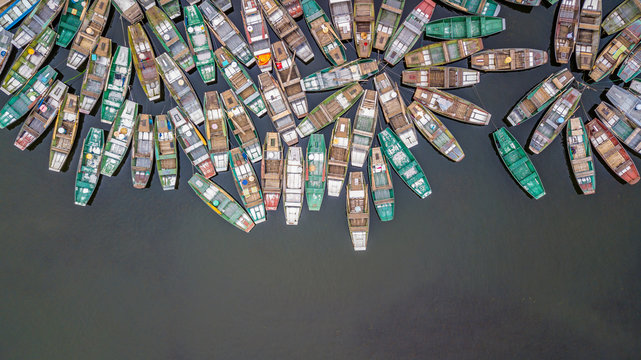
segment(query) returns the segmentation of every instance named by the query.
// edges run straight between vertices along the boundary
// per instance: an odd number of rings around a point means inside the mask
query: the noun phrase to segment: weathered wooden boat
[[[265,141],[263,147],[263,158],[261,162],[261,183],[265,204],[266,211],[272,211],[277,210],[281,195],[283,184],[283,147],[278,133],[272,132],[267,132],[265,136]]]
[[[18,48],[22,48],[29,43],[41,33],[45,30],[58,14],[62,8],[64,1],[62,0],[41,0],[31,13],[27,16],[16,31],[12,40],[12,44]]]
[[[413,101],[407,108],[407,116],[411,119],[418,130],[430,143],[437,150],[449,159],[455,162],[461,161],[466,156],[458,142],[444,124],[430,111],[417,101]]]
[[[297,57],[306,63],[310,62],[314,57],[312,49],[302,31],[287,11],[275,0],[260,0],[262,9],[264,11],[267,20],[274,31],[277,35]],[[272,50],[274,50],[274,46],[272,43]]]
[[[305,171],[305,192],[309,211],[319,211],[321,207],[326,185],[326,172],[327,168],[326,157],[326,148],[323,134],[312,134],[309,139],[307,149],[307,153]]]
[[[93,51],[89,59],[82,84],[80,93],[79,112],[85,114],[90,114],[103,93],[109,72],[111,63],[112,43],[110,39],[102,36],[98,41],[97,47]]]
[[[368,190],[365,178],[362,172],[350,172],[347,187],[346,205],[347,213],[348,227],[353,245],[355,251],[365,251],[367,246],[369,227],[369,205]]]
[[[354,0],[354,38],[358,57],[363,58],[369,58],[371,54],[373,45],[372,42],[374,34],[374,15],[374,4],[373,0]]]
[[[227,117],[222,104],[219,93],[216,91],[205,92],[204,99],[204,105],[206,138],[209,152],[217,172],[227,171],[228,167],[229,140],[226,121]]]
[[[286,95],[293,112],[299,119],[308,115],[308,105],[305,93],[302,87],[300,73],[294,60],[294,56],[290,55],[282,41],[280,41],[272,44],[272,52],[273,52],[276,77]]]
[[[641,96],[641,79],[632,79],[629,85],[628,90],[638,96]]]
[[[157,115],[155,118],[154,145],[156,169],[163,190],[174,190],[176,187],[176,182],[178,174],[178,157],[176,143],[176,131],[172,124],[169,120],[166,115]]]
[[[262,151],[257,131],[251,118],[232,90],[227,90],[220,94],[227,114],[229,129],[239,145],[248,156],[252,163],[259,162],[262,158]]]
[[[179,18],[181,15],[181,6],[179,0],[158,0],[159,5],[166,14],[168,18],[173,20]],[[150,10],[152,7],[146,10]]]
[[[568,151],[568,155],[573,175],[576,182],[583,194],[587,195],[594,194],[596,189],[594,164],[588,133],[580,117],[570,118],[567,126],[566,135],[566,142]]]
[[[529,142],[529,149],[533,154],[538,154],[546,148],[560,133],[566,125],[567,122],[577,109],[581,98],[582,92],[573,87],[569,87],[549,108],[539,122]]]
[[[412,122],[407,118],[406,111],[406,105],[402,96],[396,83],[392,82],[387,73],[381,73],[375,77],[374,82],[385,120],[396,133],[407,147],[410,148],[418,144],[416,131]]]
[[[152,116],[147,114],[139,114],[133,130],[131,169],[131,175],[134,189],[144,189],[148,184],[153,166],[154,146],[154,125]]]
[[[114,120],[125,99],[129,85],[131,73],[131,56],[130,49],[119,45],[116,50],[111,65],[104,92],[103,92],[101,108],[101,122],[111,124]]]
[[[533,7],[535,6],[539,6],[541,2],[541,0],[504,0],[504,1],[515,4],[523,6],[529,6]],[[559,1],[557,0],[552,0],[555,1]]]
[[[475,85],[480,82],[480,72],[464,68],[452,67],[445,67],[433,66],[431,67],[423,67],[403,70],[401,80],[403,84],[412,87],[430,87],[440,89],[451,89]]]
[[[43,64],[53,48],[56,37],[56,33],[51,28],[47,27],[44,31],[31,42],[22,52],[12,65],[4,79],[0,88],[5,94],[10,95],[22,87],[38,70]]]
[[[141,5],[144,10],[147,10],[154,6],[156,6],[156,1],[154,0],[138,0],[139,4]]]
[[[521,146],[509,132],[505,127],[504,126],[492,133],[495,146],[496,146],[499,156],[512,176],[521,187],[531,196],[535,199],[539,199],[546,194],[543,185],[536,169],[531,161]]]
[[[100,165],[102,157],[104,140],[104,134],[102,129],[91,127],[83,143],[82,152],[79,161],[75,183],[75,205],[86,206],[94,192],[100,177]]]
[[[7,127],[21,118],[29,112],[35,105],[39,103],[43,96],[45,95],[59,73],[49,65],[47,65],[39,71],[16,93],[8,100],[0,110],[0,129]]]
[[[90,7],[72,43],[67,60],[67,66],[75,70],[77,70],[87,59],[96,46],[99,39],[106,26],[111,7],[111,0],[96,0]]]
[[[1,74],[7,63],[7,59],[8,59],[12,49],[12,40],[13,34],[5,29],[0,27],[0,72]]]
[[[287,11],[292,18],[297,18],[303,15],[303,13],[301,5],[299,0],[284,0],[280,1],[282,5]]]
[[[375,134],[376,126],[378,122],[378,101],[377,92],[373,90],[365,90],[354,119],[351,153],[351,165],[357,167],[362,167],[365,162]]]
[[[487,111],[475,104],[469,101],[441,90],[430,88],[417,88],[414,95],[413,99],[419,102],[428,109],[439,114],[458,121],[474,125],[488,125],[492,115]]]
[[[216,62],[224,78],[229,86],[246,106],[255,114],[260,117],[266,113],[266,106],[263,98],[249,75],[244,68],[240,66],[232,54],[224,48],[220,47],[214,53]]]
[[[481,38],[476,39],[450,40],[428,45],[409,52],[405,56],[405,65],[408,67],[419,67],[443,65],[463,59],[483,49],[483,43]]]
[[[288,147],[284,168],[283,181],[283,205],[287,225],[297,225],[303,208],[304,192],[304,187],[305,183],[303,177],[305,173],[303,152],[301,147],[298,146]]]
[[[489,16],[496,16],[499,14],[501,7],[499,4],[492,0],[441,0],[441,2],[457,10],[468,13]]]
[[[230,166],[238,193],[241,198],[242,202],[253,221],[257,224],[266,221],[266,212],[261,189],[259,181],[250,162],[248,160],[247,156],[241,148],[235,148],[230,150]]]
[[[218,41],[242,63],[248,68],[255,63],[255,59],[247,43],[231,20],[221,11],[212,6],[209,2],[202,2],[199,7],[210,29]]]
[[[489,36],[505,30],[505,19],[503,18],[488,16],[478,16],[459,16],[444,18],[429,22],[425,26],[425,33],[428,37],[445,40],[475,38]]]
[[[57,172],[61,171],[72,149],[80,122],[78,108],[78,96],[67,92],[62,104],[55,124],[50,148],[49,163],[49,170]]]
[[[196,172],[189,181],[189,185],[200,198],[216,213],[221,216],[224,220],[245,232],[251,231],[255,225],[253,221],[242,207],[224,189],[205,177]]]
[[[89,1],[85,0],[66,0],[62,12],[56,31],[58,34],[56,45],[66,48],[72,42],[86,15],[89,4]]]
[[[49,90],[47,94],[39,105],[33,109],[26,119],[17,135],[14,145],[20,150],[24,150],[36,141],[48,128],[58,114],[58,112],[68,90],[68,86],[58,79]]]
[[[300,83],[304,91],[322,91],[338,89],[356,81],[363,81],[374,75],[379,71],[378,62],[374,59],[358,59],[339,66],[329,67],[318,71],[305,77]]]
[[[392,35],[395,33],[399,25],[405,2],[405,0],[383,0],[380,6],[377,16],[375,27],[376,30],[374,40],[374,48],[381,51],[385,51],[387,48]]]
[[[107,176],[113,176],[121,164],[128,150],[134,135],[134,128],[138,113],[138,104],[126,99],[119,109],[113,123],[106,141],[101,164],[101,174]]]
[[[595,60],[594,66],[588,75],[593,81],[597,82],[608,76],[621,64],[631,51],[635,49],[641,38],[641,18],[633,22],[617,35],[604,47]]]
[[[155,6],[145,12],[150,26],[153,32],[163,47],[171,57],[171,58],[177,62],[184,71],[189,72],[195,67],[195,63],[189,47],[176,28],[174,24],[161,9]]]
[[[356,82],[351,85],[347,86],[342,89],[337,91],[324,100],[316,107],[299,123],[296,130],[299,136],[303,138],[321,129],[335,121],[355,104],[361,96],[363,92],[362,86]]]
[[[557,14],[555,33],[554,39],[555,59],[559,64],[567,64],[574,50],[578,28],[579,16],[581,2],[578,0],[562,0]]]
[[[636,184],[640,179],[639,173],[634,163],[631,159],[628,153],[613,134],[596,118],[586,124],[588,131],[588,135],[592,144],[596,151],[601,157],[612,172],[631,185]]]
[[[166,52],[156,57],[157,70],[160,74],[172,97],[181,108],[189,119],[198,126],[204,122],[204,115],[198,98],[191,84],[186,76],[180,69],[176,63]]]
[[[624,61],[620,67],[617,76],[625,82],[628,82],[641,73],[641,47],[637,47]]]
[[[396,134],[389,128],[387,128],[378,133],[378,139],[383,153],[399,176],[420,198],[424,198],[430,195],[432,191],[427,179],[420,165],[416,160],[411,152]]]
[[[192,163],[205,177],[210,178],[216,175],[215,167],[209,155],[205,140],[196,126],[187,118],[179,107],[175,107],[169,110],[167,114],[176,130],[176,135],[178,142],[185,153]]]
[[[160,99],[161,95],[161,88],[160,77],[156,67],[155,57],[151,43],[140,23],[128,26],[128,37],[132,52],[133,64],[136,70],[137,76],[146,95],[150,101],[155,101]]]
[[[315,0],[303,0],[301,2],[306,22],[312,35],[322,52],[332,65],[340,65],[345,63],[347,59],[344,47],[338,35],[330,23],[328,17]]]
[[[336,122],[333,130],[328,151],[327,159],[327,182],[328,196],[338,197],[340,195],[347,172],[349,160],[350,152],[351,132],[350,119],[346,118],[339,118]]]
[[[605,127],[616,136],[618,140],[627,146],[631,150],[637,154],[641,154],[641,128],[638,127],[630,122],[625,116],[625,115],[613,106],[605,102],[602,102],[596,107],[595,112]]]
[[[390,45],[385,52],[384,56],[384,60],[388,62],[392,66],[398,63],[413,46],[422,34],[425,26],[430,20],[436,4],[431,0],[422,0],[410,13],[404,21],[399,27],[389,41]]]
[[[8,1],[4,5],[0,7],[0,26],[5,29],[8,30],[17,24],[35,8],[39,1],[40,0],[16,0],[14,1]]]
[[[231,0],[210,0],[213,5],[219,10],[223,12],[227,12],[232,9],[232,4]]]
[[[575,58],[577,66],[580,70],[591,70],[593,66],[599,49],[600,33],[600,28],[602,16],[602,4],[601,0],[585,0],[579,14],[579,19],[576,39],[575,52],[576,50]]]
[[[134,24],[143,21],[143,14],[141,8],[135,0],[112,0],[113,4],[116,9],[121,15],[121,17],[128,21],[130,24]]]
[[[259,87],[263,98],[265,99],[269,116],[275,128],[289,147],[298,143],[298,136],[295,130],[296,126],[295,117],[291,109],[284,93],[274,78],[268,73],[261,73],[258,77]]]
[[[614,84],[606,93],[606,96],[611,103],[617,108],[631,121],[637,126],[641,126],[641,97],[638,96]]]
[[[242,0],[242,6],[243,22],[246,36],[250,48],[253,54],[259,69],[263,72],[268,72],[272,70],[271,49],[268,30],[263,16],[260,7],[258,0]]]
[[[212,45],[210,37],[202,15],[198,7],[194,5],[184,7],[185,19],[185,28],[187,36],[187,41],[194,58],[195,65],[203,81],[207,84],[216,80],[216,68]]]
[[[472,68],[479,70],[488,72],[493,71],[516,71],[529,69],[537,67],[547,63],[548,59],[547,51],[534,49],[522,48],[503,48],[495,49],[485,50],[472,55],[470,59],[470,64]]]
[[[352,31],[353,15],[352,11],[353,9],[351,0],[329,0],[329,6],[332,19],[334,26],[337,30],[337,34],[340,40],[346,41],[352,39]],[[305,8],[303,4],[303,11],[305,13]],[[302,0],[303,3],[306,0]]]
[[[574,81],[574,77],[568,69],[564,68],[548,77],[528,92],[516,105],[507,117],[507,121],[513,126],[518,124],[531,118],[547,107]]]
[[[370,150],[369,157],[369,177],[371,188],[372,199],[377,213],[381,221],[391,221],[394,217],[394,190],[388,163],[383,154],[380,147],[374,147]]]
[[[622,30],[640,17],[641,17],[641,4],[636,0],[626,0],[621,3],[604,18],[601,26],[607,35],[611,35]]]

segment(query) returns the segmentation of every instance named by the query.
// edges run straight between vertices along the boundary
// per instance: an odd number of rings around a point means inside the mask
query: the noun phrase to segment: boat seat
[[[532,172],[531,174],[524,178],[519,182],[523,183],[526,183],[538,177],[537,173],[536,172]]]
[[[518,167],[522,165],[528,161],[528,160],[527,156],[523,156],[523,157],[513,163],[508,166],[511,169],[513,169]]]

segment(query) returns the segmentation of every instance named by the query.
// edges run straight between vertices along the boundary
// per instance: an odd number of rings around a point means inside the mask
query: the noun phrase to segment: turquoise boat
[[[301,4],[306,22],[312,36],[327,59],[334,65],[341,65],[347,61],[345,50],[339,37],[329,21],[329,19],[323,10],[315,0],[302,0]]]
[[[429,22],[425,27],[425,34],[429,37],[444,40],[450,40],[470,38],[475,38],[489,36],[503,31],[506,27],[504,18],[488,16],[456,16],[452,17],[444,18]]]
[[[369,153],[369,177],[371,188],[371,194],[376,211],[381,221],[391,221],[394,217],[394,207],[395,203],[394,196],[394,190],[388,163],[383,154],[380,147],[373,147]]]
[[[101,174],[107,176],[112,176],[120,166],[130,146],[134,132],[135,123],[138,113],[138,104],[129,100],[125,100],[118,112],[112,126],[107,139],[101,163]]]
[[[202,14],[197,6],[192,6],[184,7],[185,17],[185,28],[187,36],[187,40],[190,48],[194,56],[194,61],[197,69],[203,81],[207,84],[216,81],[216,65],[214,57],[213,49],[209,33],[205,24]]]
[[[181,6],[179,1],[177,0],[159,0],[158,2],[163,11],[164,11],[169,18],[173,20],[179,18],[181,15]],[[153,8],[153,5],[151,8],[145,10],[149,10]]]
[[[75,205],[86,206],[93,194],[100,177],[100,173],[99,169],[103,151],[104,135],[103,130],[91,127],[83,143],[82,152],[79,162],[78,167],[75,184]]]
[[[66,48],[71,43],[79,29],[86,14],[89,3],[89,0],[67,0],[62,11],[62,14],[56,30],[58,34],[56,45]]]
[[[167,53],[175,60],[185,72],[190,72],[195,66],[194,59],[188,46],[182,36],[177,30],[174,24],[162,10],[155,6],[145,12],[150,26],[153,32]]]
[[[391,165],[404,182],[422,199],[430,195],[432,191],[427,179],[420,165],[416,160],[411,152],[407,147],[400,139],[389,127],[378,134],[378,139],[383,153],[390,162]]]
[[[53,83],[59,73],[49,65],[43,68],[35,75],[13,96],[7,101],[0,111],[0,129],[5,128],[21,118],[37,104],[47,92],[49,88]]]
[[[312,134],[309,139],[307,149],[305,177],[305,192],[309,211],[319,211],[321,207],[325,191],[326,183],[326,169],[327,165],[326,158],[326,146],[323,134]]]
[[[105,89],[102,96],[101,115],[101,122],[109,124],[112,124],[125,99],[129,85],[131,73],[131,53],[129,48],[119,45],[113,58]]]
[[[497,16],[501,8],[499,4],[492,0],[441,0],[441,2],[457,10],[468,13],[473,14],[489,16]]]

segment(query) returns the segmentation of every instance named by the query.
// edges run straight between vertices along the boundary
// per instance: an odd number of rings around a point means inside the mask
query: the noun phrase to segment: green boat
[[[185,17],[185,29],[189,46],[193,54],[196,67],[203,81],[207,84],[216,80],[216,62],[215,64],[213,49],[209,33],[205,24],[202,14],[197,6],[192,5],[184,7]]]
[[[426,36],[438,39],[446,40],[483,37],[495,34],[506,29],[504,18],[488,16],[455,16],[432,21],[426,25],[425,30]]]
[[[606,33],[610,35],[620,31],[629,25],[634,21],[641,17],[641,3],[636,0],[625,0],[606,16],[603,20],[601,26]]]
[[[64,0],[41,0],[35,8],[22,22],[20,26],[17,30],[12,41],[13,45],[18,48],[22,48],[30,42],[41,33],[55,19],[62,8]]]
[[[403,11],[405,0],[383,0],[377,15],[375,30],[374,48],[381,51],[385,51],[391,37],[396,31],[400,21]]]
[[[267,111],[265,103],[258,89],[245,69],[239,64],[234,56],[224,47],[220,47],[214,52],[216,63],[221,70],[223,76],[229,86],[248,109],[261,118]]]
[[[339,66],[329,67],[318,71],[303,78],[300,83],[304,91],[324,91],[338,89],[347,85],[352,82],[363,81],[376,74],[379,70],[377,60],[373,59],[358,59]]]
[[[483,43],[481,38],[466,39],[449,40],[431,44],[425,46],[414,50],[407,53],[405,57],[405,65],[409,68],[418,67],[435,66],[448,64],[465,58],[483,49]]]
[[[256,225],[246,212],[224,189],[202,175],[196,172],[189,181],[190,186],[202,201],[206,204],[226,221],[243,231],[248,232]]]
[[[441,2],[453,8],[463,12],[480,15],[491,16],[497,16],[501,8],[499,4],[492,0],[441,0]]]
[[[166,115],[159,115],[155,117],[154,145],[156,168],[162,188],[166,191],[175,189],[178,172],[178,160],[176,142],[176,132],[171,122]]]
[[[347,61],[344,47],[339,37],[329,21],[329,19],[323,10],[315,0],[302,0],[301,4],[306,22],[309,28],[311,34],[319,47],[327,59],[334,65],[341,65]]]
[[[102,175],[108,176],[112,176],[119,167],[129,148],[133,136],[135,123],[138,111],[138,104],[129,100],[125,100],[118,113],[109,133],[105,146],[100,171]]]
[[[89,3],[89,0],[67,0],[63,9],[61,17],[56,31],[58,34],[56,45],[66,48],[72,41],[78,31],[81,24],[86,14]]]
[[[301,138],[305,137],[315,132],[336,121],[342,115],[350,109],[359,99],[363,93],[363,87],[358,83],[353,83],[337,91],[324,100],[307,115],[299,124],[296,130]]]
[[[420,165],[416,160],[411,152],[394,132],[389,127],[378,134],[378,139],[383,153],[402,180],[422,199],[430,195],[432,191],[427,179]]]
[[[109,124],[113,123],[115,118],[125,99],[129,85],[131,73],[131,56],[130,49],[119,45],[114,56],[111,66],[105,89],[102,96],[101,115],[101,122]]]
[[[583,194],[587,195],[594,194],[596,190],[596,183],[594,162],[591,145],[588,132],[580,117],[574,117],[569,120],[566,129],[566,138],[567,152],[573,176],[576,183]],[[597,107],[597,114],[600,112]]]
[[[309,139],[307,147],[305,182],[305,192],[309,211],[319,211],[321,207],[325,191],[326,183],[326,146],[323,134],[312,134]]]
[[[75,205],[86,206],[90,199],[97,185],[100,175],[99,169],[103,151],[104,135],[103,130],[91,127],[83,143],[82,152],[79,162],[78,167],[75,184]]]
[[[35,75],[13,96],[7,101],[0,111],[0,130],[13,123],[21,118],[36,105],[47,92],[59,73],[49,65],[43,68]]]
[[[47,27],[44,31],[31,42],[22,52],[12,65],[2,83],[1,90],[6,94],[10,95],[24,85],[37,71],[43,64],[53,48],[56,37],[56,33],[51,28]]]
[[[378,215],[381,221],[391,221],[394,217],[394,190],[388,163],[383,154],[380,147],[375,147],[370,150],[369,157],[369,178],[371,186],[371,194]]]
[[[181,9],[180,2],[177,0],[159,0],[158,2],[163,11],[166,13],[169,18],[173,20],[179,18],[181,15]],[[147,10],[147,11],[151,9],[152,8],[148,9]]]
[[[194,60],[190,50],[187,44],[176,28],[174,24],[161,9],[155,6],[145,12],[150,26],[153,32],[163,47],[167,52],[179,65],[184,71],[188,72],[192,70],[195,66]]]
[[[503,162],[513,177],[534,199],[538,199],[545,195],[545,190],[537,172],[533,164],[521,146],[504,126],[492,133],[495,145]]]

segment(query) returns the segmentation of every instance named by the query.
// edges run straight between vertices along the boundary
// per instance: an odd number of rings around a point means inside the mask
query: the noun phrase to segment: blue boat
[[[39,0],[16,0],[5,7],[4,6],[0,15],[0,26],[8,30],[14,26],[34,9],[39,2]]]

